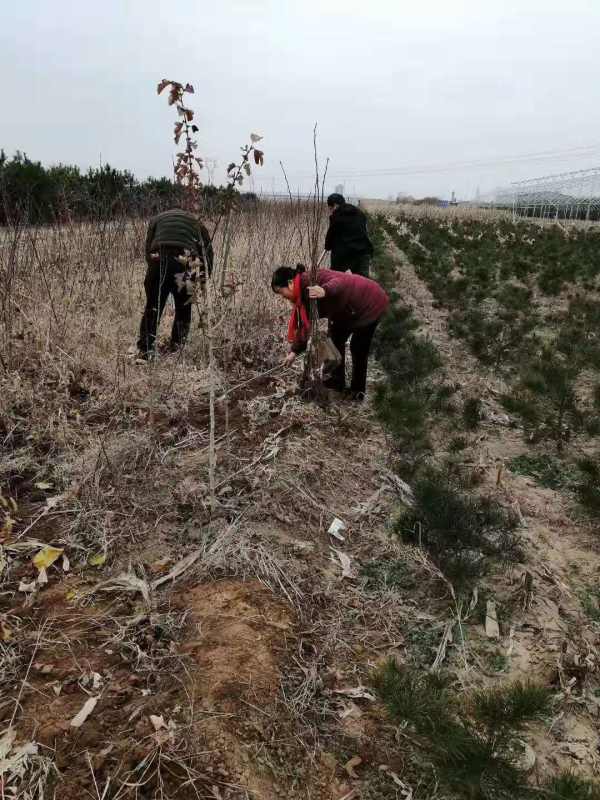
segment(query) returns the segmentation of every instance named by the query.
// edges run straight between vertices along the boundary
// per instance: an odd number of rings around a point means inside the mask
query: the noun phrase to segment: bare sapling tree
[[[324,188],[328,165],[327,159],[321,179],[317,147],[317,123],[313,131],[313,144],[315,173],[313,194],[311,202],[310,212],[307,222],[307,236],[310,258],[310,284],[316,287],[319,268],[321,260],[319,256],[323,221]],[[316,299],[310,299],[311,334],[307,347],[303,380],[305,387],[309,388],[311,395],[319,400],[327,396],[323,385],[323,377],[324,355],[319,327],[319,317]]]
[[[311,286],[317,285],[318,273],[324,254],[320,246],[322,236],[324,219],[324,204],[325,184],[329,159],[326,160],[322,176],[317,149],[317,123],[313,130],[313,145],[315,174],[313,188],[308,201],[309,207],[308,214],[304,215],[302,221],[304,230],[299,230],[300,242],[305,243],[310,266],[309,271],[309,282]],[[319,402],[327,402],[328,395],[323,384],[323,376],[324,368],[331,355],[333,346],[327,337],[322,337],[319,327],[319,318],[317,300],[311,298],[309,302],[309,315],[311,326],[310,334],[307,344],[301,387],[304,395]],[[291,206],[295,205],[285,168],[280,161],[286,184]]]
[[[256,166],[264,164],[264,153],[255,146],[263,137],[251,132],[250,137],[250,143],[241,147],[241,157],[238,163],[232,162],[228,165],[227,172],[228,181],[224,213],[217,220],[213,234],[213,241],[221,220],[225,218],[223,238],[223,256],[220,271],[219,285],[220,293],[224,293],[230,249],[231,221],[237,195],[234,190],[243,183],[244,177],[251,175],[251,156]]]

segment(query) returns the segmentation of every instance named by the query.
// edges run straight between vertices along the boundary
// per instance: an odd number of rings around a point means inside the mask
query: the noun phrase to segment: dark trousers
[[[371,257],[367,252],[342,259],[336,258],[333,254],[331,261],[331,269],[337,271],[341,271],[343,272],[349,269],[352,273],[360,275],[368,278],[369,276]]]
[[[175,315],[171,333],[171,347],[175,349],[185,342],[190,328],[192,308],[192,297],[189,287],[189,272],[185,272],[187,268],[176,259],[183,251],[178,248],[162,246],[160,250],[160,258],[148,264],[144,284],[146,295],[146,306],[141,320],[138,347],[141,353],[148,354],[154,350],[156,337],[164,307],[169,294],[174,295]]]
[[[327,382],[331,388],[341,391],[345,388],[345,355],[346,343],[350,337],[350,349],[352,360],[352,368],[351,391],[364,393],[366,389],[367,368],[370,349],[373,337],[379,321],[379,319],[369,325],[352,330],[345,326],[333,323],[330,325],[329,332],[332,341],[340,353],[341,357],[341,364],[332,372],[331,379]]]

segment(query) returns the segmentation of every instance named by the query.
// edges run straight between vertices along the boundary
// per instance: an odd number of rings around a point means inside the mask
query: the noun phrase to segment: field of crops
[[[132,352],[143,302],[145,220],[125,219],[43,227],[17,225],[0,232],[0,730],[0,796],[30,800],[188,800],[397,800],[596,799],[600,697],[600,557],[596,516],[600,503],[600,359],[599,234],[590,230],[512,222],[504,216],[388,212],[371,216],[375,275],[395,299],[379,329],[366,405],[308,402],[298,391],[301,367],[282,369],[288,310],[268,288],[272,267],[307,260],[307,232],[315,213],[310,205],[259,203],[235,212],[228,238],[217,238],[215,280],[195,299],[193,331],[185,350],[139,364]],[[168,308],[163,333],[173,320]]]

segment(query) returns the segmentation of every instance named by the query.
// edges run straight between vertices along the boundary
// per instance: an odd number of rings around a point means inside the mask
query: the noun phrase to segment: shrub
[[[501,507],[489,498],[470,497],[456,489],[447,476],[436,470],[430,469],[414,483],[415,506],[401,515],[395,526],[395,533],[407,540],[425,547],[434,561],[451,582],[461,589],[484,574],[487,568],[487,556],[511,560],[520,558],[521,554],[512,533],[515,523]]]
[[[444,786],[454,792],[457,797],[482,800],[524,798],[531,796],[525,775],[519,765],[518,758],[520,750],[518,736],[525,723],[548,715],[551,695],[546,688],[531,684],[516,683],[500,689],[478,692],[465,697],[453,691],[448,675],[425,672],[389,661],[374,675],[374,683],[379,696],[396,723],[408,722],[415,731],[417,745],[426,752]]]

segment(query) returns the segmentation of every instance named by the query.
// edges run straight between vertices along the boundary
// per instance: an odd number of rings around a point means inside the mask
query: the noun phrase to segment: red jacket
[[[322,269],[317,274],[317,284],[325,290],[325,297],[316,301],[320,318],[326,318],[335,325],[353,330],[370,325],[379,319],[387,309],[389,302],[389,297],[377,282],[356,274]],[[301,275],[302,294],[303,302],[308,309],[308,288],[311,284],[309,272]],[[306,336],[301,333],[291,347],[294,352],[301,352],[306,347]]]

